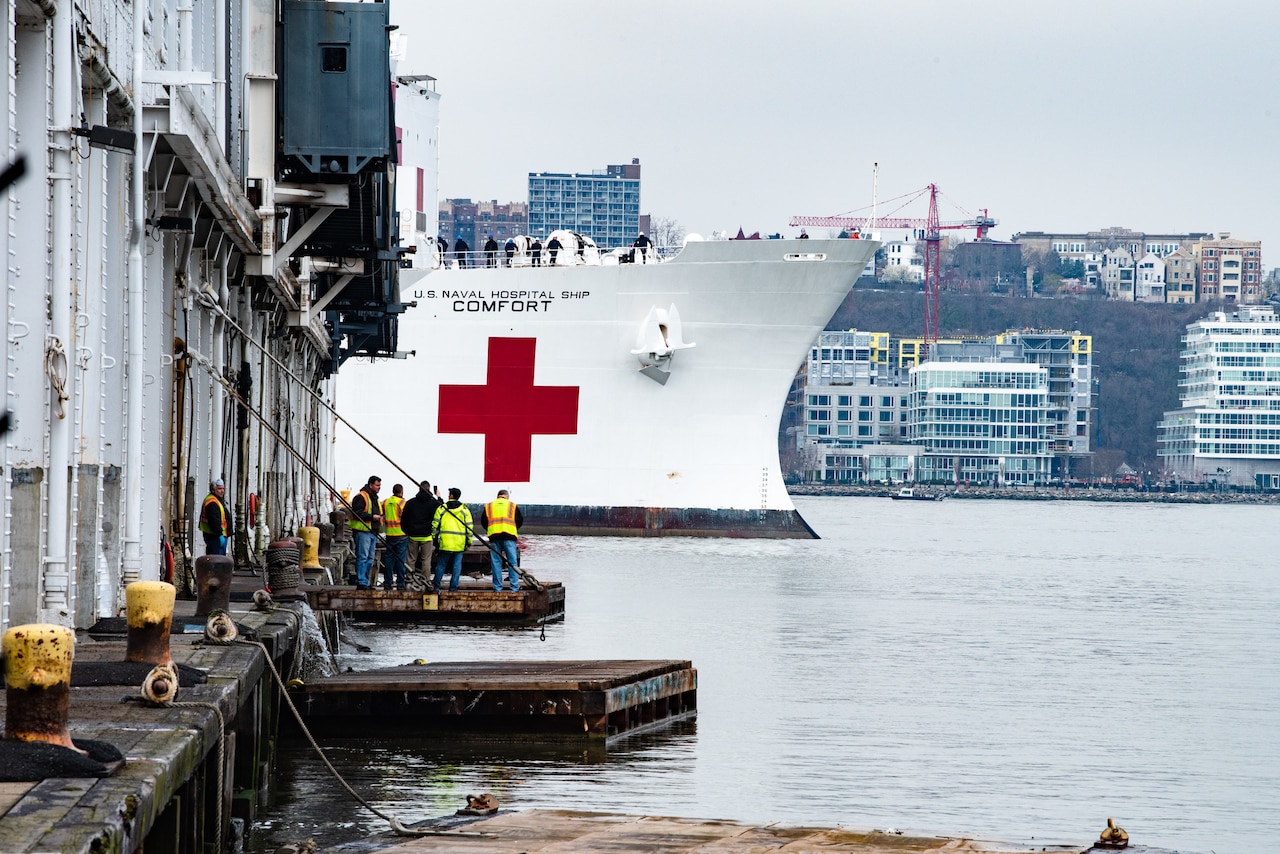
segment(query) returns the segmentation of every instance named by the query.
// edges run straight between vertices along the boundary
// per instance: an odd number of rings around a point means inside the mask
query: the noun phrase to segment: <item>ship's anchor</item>
[[[636,340],[636,347],[630,351],[640,362],[639,372],[664,386],[670,375],[672,357],[675,351],[695,347],[695,343],[684,341],[682,335],[682,323],[676,306],[673,302],[667,310],[653,306],[639,328]]]

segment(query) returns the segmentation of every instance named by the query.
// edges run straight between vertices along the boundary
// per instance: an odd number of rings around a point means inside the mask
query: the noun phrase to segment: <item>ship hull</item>
[[[666,536],[794,539],[814,539],[817,535],[796,510],[755,510],[704,508],[610,507],[571,505],[522,505],[526,520],[522,532],[528,534],[661,537]]]
[[[785,490],[777,454],[777,431],[786,394],[813,341],[878,245],[850,240],[692,242],[677,258],[660,264],[447,270],[432,273],[403,298],[416,302],[399,324],[401,348],[417,352],[407,359],[349,363],[339,376],[339,411],[398,465],[396,469],[351,432],[339,430],[337,454],[339,482],[357,488],[371,474],[410,485],[424,479],[442,487],[461,487],[464,502],[484,502],[505,487],[525,511],[525,533],[812,537]],[[694,346],[671,353],[662,371],[641,372],[647,354],[635,354],[647,316],[674,306],[682,324],[681,338]]]

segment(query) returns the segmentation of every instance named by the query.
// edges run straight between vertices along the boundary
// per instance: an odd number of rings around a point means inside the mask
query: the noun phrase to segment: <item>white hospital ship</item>
[[[619,253],[577,252],[572,234],[561,233],[564,247],[553,267],[544,249],[537,267],[523,245],[509,266],[503,252],[489,268],[482,256],[463,268],[450,257],[403,297],[416,303],[399,321],[400,350],[414,352],[403,359],[350,360],[338,383],[338,411],[417,480],[462,488],[464,501],[483,502],[505,487],[524,510],[526,533],[811,537],[782,483],[776,436],[788,389],[810,346],[878,247],[875,241],[842,239],[768,240],[690,240],[676,256],[659,263],[626,263]],[[361,483],[370,474],[399,479],[376,451],[340,427],[337,441],[338,483]]]

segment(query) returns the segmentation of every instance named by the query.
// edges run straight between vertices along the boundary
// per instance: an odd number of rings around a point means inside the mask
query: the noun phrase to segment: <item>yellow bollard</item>
[[[24,741],[38,741],[78,750],[72,742],[67,725],[68,719],[70,678],[74,649],[74,634],[71,629],[51,624],[31,624],[9,628],[0,642],[5,661],[6,697],[5,738]]]
[[[173,663],[170,653],[170,632],[176,594],[174,585],[159,581],[137,581],[126,586],[127,620],[126,661],[151,663],[156,665]]]
[[[316,527],[300,527],[299,534],[303,540],[301,569],[319,569],[323,568],[318,558],[319,554],[320,528]]]

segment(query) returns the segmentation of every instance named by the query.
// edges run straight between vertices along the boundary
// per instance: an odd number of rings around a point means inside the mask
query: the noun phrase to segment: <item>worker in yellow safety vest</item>
[[[383,590],[390,590],[394,581],[395,589],[406,590],[406,566],[408,539],[401,525],[403,508],[406,501],[403,495],[404,489],[403,484],[394,484],[391,496],[383,501],[383,513],[385,524],[386,547],[383,569]]]
[[[204,500],[202,507],[198,526],[204,537],[207,555],[226,555],[228,538],[231,531],[231,515],[225,501],[225,487],[223,479],[217,479],[210,483],[210,492]]]
[[[348,527],[352,530],[356,548],[356,578],[358,590],[371,590],[371,572],[373,564],[378,532],[381,526],[381,504],[377,496],[381,485],[381,478],[375,475],[370,477],[365,486],[350,500],[351,517],[348,521]]]
[[[481,524],[486,526],[490,545],[493,589],[500,592],[503,588],[503,567],[505,563],[511,592],[519,592],[518,553],[518,530],[524,521],[519,506],[510,500],[510,492],[506,489],[501,489],[494,500],[485,505],[481,518]]]
[[[456,591],[459,587],[463,553],[471,543],[471,534],[473,527],[473,517],[468,507],[460,501],[461,493],[459,488],[453,487],[448,490],[448,500],[437,509],[434,516],[432,528],[434,546],[439,555],[433,575],[434,592],[440,592],[444,573],[447,568],[451,572],[450,591]]]

